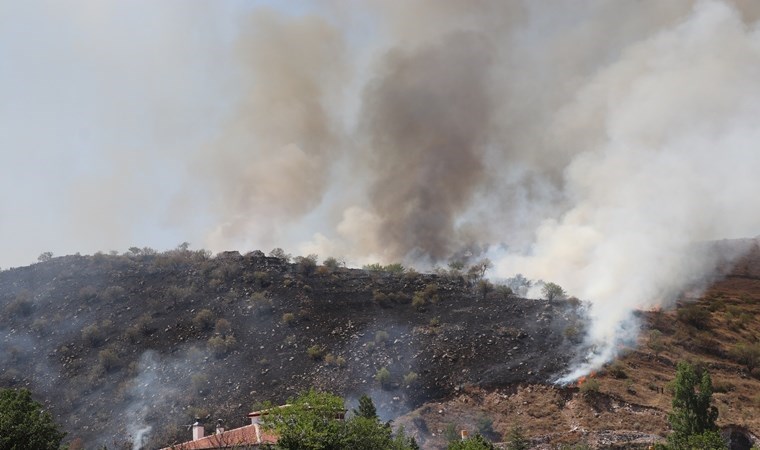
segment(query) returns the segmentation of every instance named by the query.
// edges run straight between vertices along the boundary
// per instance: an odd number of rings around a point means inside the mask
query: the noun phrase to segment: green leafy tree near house
[[[294,399],[288,400],[288,406],[280,408],[269,405],[264,406],[270,413],[262,417],[262,423],[265,428],[274,431],[278,436],[278,441],[274,448],[284,450],[373,450],[377,449],[398,450],[411,450],[417,448],[414,440],[407,437],[401,430],[394,434],[390,424],[380,422],[376,414],[376,410],[369,397],[364,396],[354,416],[346,420],[340,419],[345,412],[343,399],[332,394],[311,390]]]
[[[61,432],[49,413],[42,409],[42,405],[32,399],[30,391],[23,389],[0,389],[0,449],[27,450],[39,450],[58,449],[66,433]]]

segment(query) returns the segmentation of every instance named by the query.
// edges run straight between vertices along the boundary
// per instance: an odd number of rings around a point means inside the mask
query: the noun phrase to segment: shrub
[[[730,353],[733,359],[746,366],[747,370],[750,372],[760,364],[760,343],[749,344],[739,343],[734,346],[731,350]]]
[[[193,291],[191,287],[170,286],[166,291],[166,294],[169,299],[174,302],[180,302],[190,297]]]
[[[690,325],[699,330],[705,330],[709,328],[708,323],[710,316],[709,311],[697,305],[691,304],[678,309],[677,313],[677,317],[680,322]]]
[[[418,310],[422,310],[425,306],[426,302],[425,298],[419,293],[415,293],[412,300],[412,306]]]
[[[191,382],[192,390],[202,395],[206,394],[209,386],[209,379],[208,375],[201,373],[197,373],[191,376]]]
[[[152,334],[156,329],[152,322],[152,318],[149,314],[145,313],[139,317],[137,321],[134,326],[139,333],[145,336]]]
[[[551,282],[545,284],[542,288],[542,293],[545,299],[549,301],[563,299],[566,295],[566,293],[562,287],[555,283]]]
[[[409,386],[415,382],[418,378],[418,374],[415,372],[411,371],[403,376],[403,384],[408,387]]]
[[[590,396],[598,393],[600,389],[600,385],[599,381],[594,378],[586,378],[580,386],[580,392],[585,396]]]
[[[382,307],[387,307],[391,306],[391,304],[389,296],[382,292],[378,290],[374,290],[373,293],[373,301]]]
[[[209,330],[213,327],[214,323],[214,315],[211,310],[207,309],[203,309],[197,313],[193,319],[193,324],[199,329],[203,331]]]
[[[342,356],[338,356],[336,359],[336,365],[341,368],[346,366],[347,362],[345,358]]]
[[[410,303],[411,299],[409,295],[402,292],[396,292],[388,294],[388,298],[393,302],[400,304],[405,304]]]
[[[121,367],[122,363],[121,359],[117,353],[114,349],[109,348],[102,350],[98,353],[98,358],[100,366],[105,372],[110,372]]]
[[[250,298],[252,312],[257,315],[268,315],[272,313],[274,308],[271,300],[267,298],[265,294],[258,292],[253,294]]]
[[[383,367],[376,372],[375,379],[384,389],[390,386],[390,382],[391,376],[390,372],[387,368]]]
[[[464,269],[465,265],[465,262],[461,260],[457,259],[453,259],[448,262],[448,266],[451,271],[456,273],[460,272]]]
[[[416,292],[412,300],[412,306],[418,309],[422,309],[428,303],[437,303],[439,299],[438,294],[438,286],[433,283],[426,285],[423,289]]]
[[[97,291],[95,287],[89,285],[84,287],[80,289],[78,294],[80,299],[85,301],[90,300],[91,300],[97,297]]]
[[[306,275],[311,275],[314,271],[316,269],[318,256],[316,254],[312,254],[307,256],[299,256],[295,258],[295,263],[297,264],[299,272]]]
[[[265,288],[271,284],[270,278],[268,273],[263,271],[254,271],[253,276],[254,282],[261,288]]]
[[[286,253],[282,248],[274,248],[269,254],[270,257],[278,258],[279,259],[286,263],[289,262],[292,257],[291,255]]]
[[[648,336],[647,345],[655,354],[657,357],[665,348],[665,344],[662,337],[662,332],[655,329],[650,331]]]
[[[47,328],[49,324],[47,319],[43,316],[44,317],[39,317],[34,320],[31,325],[31,329],[35,332],[39,334],[41,334],[48,330],[47,329]]]
[[[235,347],[237,342],[233,335],[229,335],[225,337],[219,336],[212,336],[208,341],[208,347],[211,352],[217,357],[221,357],[225,355],[231,351]]]
[[[345,266],[345,262],[341,260],[339,260],[334,257],[328,257],[323,261],[323,265],[327,268],[333,271]]]
[[[323,359],[325,363],[326,364],[330,366],[335,365],[336,361],[336,356],[331,353],[329,353],[325,355]]]
[[[99,295],[100,298],[105,301],[112,301],[119,300],[125,297],[126,293],[126,290],[120,286],[113,285],[115,286],[110,286],[101,292]]]
[[[225,336],[230,333],[231,329],[231,325],[230,322],[225,319],[217,319],[214,329],[216,333]]]
[[[426,300],[432,303],[437,303],[439,299],[438,296],[438,286],[434,283],[429,284],[421,291]]]
[[[430,319],[429,324],[430,327],[435,328],[439,326],[440,326],[440,319],[439,317],[435,317]]]
[[[383,330],[380,330],[375,333],[375,343],[378,344],[386,344],[389,339],[389,333]]]
[[[5,311],[8,316],[20,316],[27,317],[31,315],[34,310],[34,306],[31,301],[21,300],[15,300],[6,306]]]
[[[363,266],[362,269],[366,271],[375,272],[379,272],[383,271],[383,265],[378,263],[374,263],[372,264],[368,264]]]
[[[226,261],[220,263],[218,267],[211,272],[211,276],[216,279],[224,281],[232,280],[240,273],[241,269],[240,265],[234,262],[230,261]]]
[[[51,260],[53,256],[53,253],[48,251],[41,253],[38,257],[38,261],[41,262],[46,262]]]
[[[405,272],[405,268],[402,264],[398,263],[392,263],[387,265],[382,269],[386,272],[394,274],[402,274]]]
[[[291,325],[295,323],[295,314],[290,312],[288,312],[283,314],[282,318],[282,322],[288,325]]]
[[[325,348],[319,345],[313,345],[307,349],[307,353],[309,357],[313,360],[317,361],[322,359],[325,353]]]
[[[497,296],[504,299],[508,299],[514,296],[514,292],[513,291],[509,286],[503,285],[496,285],[494,289]]]
[[[127,341],[134,344],[134,343],[138,342],[141,335],[140,330],[135,326],[131,326],[126,329],[125,333],[125,337]]]
[[[494,285],[488,280],[484,279],[480,279],[476,285],[476,291],[481,297],[485,298],[488,294],[494,290]]]
[[[563,333],[566,338],[571,342],[576,344],[580,343],[583,339],[585,333],[581,324],[576,323],[572,323],[566,327]]]
[[[624,369],[623,364],[618,361],[616,361],[607,368],[608,373],[615,379],[626,379],[628,376]]]
[[[90,346],[94,347],[100,345],[103,341],[105,337],[104,331],[96,324],[92,324],[83,328],[81,332],[82,337]]]

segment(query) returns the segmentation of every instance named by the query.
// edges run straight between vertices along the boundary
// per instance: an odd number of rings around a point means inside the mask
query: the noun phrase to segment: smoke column
[[[760,186],[753,175],[760,168],[754,119],[759,111],[760,43],[749,5],[715,1],[662,3],[584,3],[580,9],[561,3],[553,6],[485,1],[463,11],[453,2],[417,3],[405,6],[373,4],[384,21],[376,54],[363,69],[353,66],[350,76],[359,78],[357,120],[344,122],[342,153],[293,154],[286,161],[306,161],[316,173],[310,187],[259,189],[276,199],[275,215],[281,207],[307,218],[308,199],[329,199],[334,229],[301,247],[317,253],[336,252],[353,259],[372,258],[428,263],[440,262],[461,249],[478,244],[502,245],[509,250],[496,254],[498,275],[521,274],[558,282],[571,293],[591,303],[592,326],[588,338],[596,351],[564,380],[572,380],[611,359],[618,344],[636,336],[631,312],[671,302],[686,286],[709,277],[715,262],[711,256],[690,251],[695,243],[713,239],[755,235],[760,227],[760,214],[748,208]],[[326,160],[331,163],[333,183],[360,193],[353,196],[331,195],[324,179]],[[422,17],[429,11],[432,24],[418,28],[404,20],[412,10]],[[301,146],[300,120],[283,130]],[[337,159],[363,177],[340,172]],[[266,168],[279,167],[276,160],[256,159]],[[308,112],[309,119],[324,118],[322,110]],[[307,105],[315,104],[310,97],[298,96]],[[310,72],[324,77],[322,66]],[[318,149],[324,138],[310,140]],[[323,81],[323,91],[336,92]]]
[[[344,257],[352,264],[399,261],[429,268],[466,249],[487,248],[498,276],[524,275],[555,282],[592,305],[593,324],[588,339],[599,348],[570,379],[611,358],[617,341],[629,338],[631,310],[667,304],[684,288],[710,276],[715,255],[692,252],[693,244],[714,239],[756,236],[760,227],[760,210],[752,207],[760,188],[757,119],[760,108],[760,3],[750,0],[496,1],[420,0],[359,2],[332,0],[327,2],[202,3],[137,1],[129,5],[72,1],[65,9],[43,0],[51,15],[25,3],[3,5],[0,50],[14,72],[0,70],[0,94],[9,99],[0,108],[0,148],[20,150],[0,153],[0,232],[16,237],[2,258],[129,248],[133,245],[170,248],[185,240],[215,251],[284,248],[289,252]]]

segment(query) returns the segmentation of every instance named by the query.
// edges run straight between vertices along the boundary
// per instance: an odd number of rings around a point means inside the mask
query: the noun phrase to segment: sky
[[[133,245],[166,249],[188,240],[201,247],[210,220],[204,199],[186,206],[194,212],[174,221],[170,213],[178,190],[184,188],[184,159],[207,140],[232,99],[224,87],[234,75],[227,63],[227,49],[237,32],[239,15],[258,5],[250,2],[199,2],[1,1],[0,6],[0,168],[0,233],[3,241],[0,267],[32,263],[43,250],[61,254],[124,250]]]

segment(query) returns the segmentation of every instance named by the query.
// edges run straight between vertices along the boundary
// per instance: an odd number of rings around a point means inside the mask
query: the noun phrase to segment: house
[[[251,424],[246,426],[229,430],[225,430],[221,420],[217,424],[215,433],[204,437],[205,429],[198,418],[192,426],[193,440],[167,447],[160,450],[191,450],[214,449],[233,449],[237,450],[258,449],[268,444],[276,444],[277,436],[262,430],[260,423],[261,417],[269,414],[269,409],[249,413],[247,417],[251,420]],[[338,420],[345,420],[346,410],[342,409],[334,412],[334,418]],[[286,408],[292,406],[287,404],[277,408]]]
[[[277,437],[273,434],[264,432],[261,428],[259,420],[262,414],[261,410],[248,414],[252,424],[229,430],[225,430],[220,420],[217,424],[215,433],[205,437],[205,429],[198,419],[192,426],[192,431],[193,439],[189,441],[164,448],[163,450],[190,450],[213,449],[234,449],[238,450],[251,449],[256,449],[268,444],[273,444],[277,442]]]

